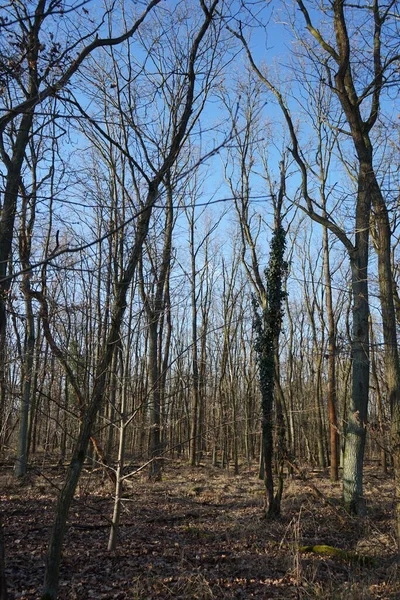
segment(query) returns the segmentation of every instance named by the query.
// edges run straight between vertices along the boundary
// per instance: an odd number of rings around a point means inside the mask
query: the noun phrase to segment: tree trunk
[[[343,470],[343,499],[346,509],[352,514],[365,515],[366,511],[365,500],[363,496],[363,465],[365,445],[369,387],[369,338],[368,265],[369,223],[369,202],[359,202],[357,208],[358,213],[356,239],[356,249],[351,257],[353,300],[353,331],[352,348],[353,370],[352,393],[349,403],[345,431],[346,437]]]
[[[158,320],[154,319],[149,325],[149,367],[150,401],[150,456],[152,460],[150,464],[149,478],[154,481],[161,480],[162,472],[162,459],[160,458],[162,453],[161,440],[161,415],[159,378],[158,359]]]
[[[322,394],[321,375],[322,377],[322,356],[316,345],[313,346],[317,356],[315,368],[316,372],[315,391],[314,390],[315,398],[315,412],[316,432],[317,440],[318,462],[318,466],[324,469],[326,467],[325,442],[326,439],[323,421]]]
[[[378,183],[372,171],[370,184],[372,191],[372,200],[374,208],[375,246],[378,257],[378,272],[384,343],[385,347],[384,357],[385,367],[385,375],[391,412],[391,448],[393,459],[395,477],[396,527],[396,536],[399,552],[400,550],[400,368],[396,324],[396,317],[393,288],[393,274],[391,260],[391,230],[387,208]]]
[[[255,348],[258,355],[262,416],[262,452],[264,463],[264,479],[266,494],[266,515],[272,519],[280,514],[282,490],[278,485],[278,494],[274,496],[274,488],[272,464],[273,454],[273,426],[274,422],[273,415],[275,383],[276,376],[279,371],[276,364],[278,356],[278,348],[281,325],[283,300],[285,295],[282,291],[284,277],[287,269],[287,265],[284,260],[285,240],[285,233],[280,223],[280,212],[276,216],[277,222],[272,236],[269,262],[266,272],[266,288],[267,292],[262,314],[255,313],[254,327],[257,334]],[[278,406],[280,418],[279,428],[283,426],[283,418],[282,407]]]
[[[336,406],[337,402],[336,395],[336,368],[335,364],[336,358],[336,332],[333,308],[332,291],[332,285],[330,268],[329,241],[328,230],[324,226],[323,231],[324,265],[324,273],[326,293],[326,306],[328,326],[328,340],[327,349],[328,355],[327,359],[328,363],[328,406],[330,433],[330,477],[331,481],[338,481],[339,443],[337,421],[337,411]]]
[[[35,323],[32,306],[32,298],[27,294],[25,298],[26,316],[26,343],[22,371],[23,376],[22,381],[22,397],[21,401],[19,431],[17,456],[14,473],[16,477],[22,477],[27,473],[29,442],[29,424],[31,415],[32,395],[32,384],[34,377],[34,360],[35,338]]]
[[[378,427],[380,438],[378,442],[382,472],[387,475],[387,460],[386,447],[387,443],[385,438],[384,423],[384,414],[382,397],[381,386],[378,374],[377,361],[375,349],[375,342],[372,319],[370,319],[370,329],[371,351],[371,375],[373,380],[376,393],[377,408],[378,414]]]
[[[190,436],[190,466],[196,466],[198,459],[199,438],[198,438],[200,398],[199,397],[199,378],[197,326],[197,301],[196,278],[196,268],[194,242],[194,216],[190,224],[191,231],[190,236],[191,260],[191,292],[192,316],[191,320],[192,364],[192,402],[191,413]]]
[[[130,259],[117,288],[112,314],[110,331],[96,370],[96,375],[93,392],[83,416],[78,438],[75,444],[70,465],[68,469],[65,483],[60,493],[57,505],[47,553],[44,586],[42,600],[55,600],[57,596],[59,580],[59,570],[67,519],[70,507],[81,472],[93,426],[95,422],[97,414],[102,402],[107,380],[107,375],[112,359],[115,345],[119,340],[119,332],[126,306],[126,296],[138,263],[144,241],[147,235],[153,204],[157,196],[157,188],[153,187],[149,192],[147,203],[147,209],[143,212],[137,231],[135,243],[132,249]]]
[[[120,392],[121,394],[121,400],[119,408],[120,421],[119,426],[119,443],[116,476],[114,505],[111,528],[108,543],[108,551],[114,551],[116,548],[118,537],[121,507],[121,500],[123,488],[123,474],[125,454],[126,434],[127,423],[126,418],[127,382],[125,372],[128,364],[126,358],[130,356],[128,346],[124,357],[121,357],[122,364],[121,367],[121,376],[122,384]]]

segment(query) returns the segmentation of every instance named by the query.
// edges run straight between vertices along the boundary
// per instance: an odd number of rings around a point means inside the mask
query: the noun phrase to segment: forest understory
[[[286,480],[281,517],[271,522],[263,518],[263,483],[257,477],[257,468],[243,465],[239,476],[208,465],[192,468],[183,463],[168,461],[161,482],[149,482],[144,471],[126,484],[119,542],[115,552],[107,552],[107,546],[113,502],[111,489],[99,470],[84,472],[71,511],[61,570],[59,600],[180,598],[185,599],[265,598],[290,599],[298,598],[349,599],[400,599],[399,565],[396,558],[393,524],[393,483],[391,474],[384,475],[377,465],[367,465],[365,471],[365,496],[368,507],[368,518],[350,517],[341,507],[341,483],[330,483],[328,471],[309,471],[305,473],[306,481],[297,476]],[[0,472],[1,498],[6,548],[6,573],[10,600],[39,599],[42,588],[45,554],[58,486],[62,483],[64,474],[61,468],[33,469],[23,483],[14,479],[11,470],[4,464]],[[340,556],[305,551],[304,546],[331,546],[347,552]]]

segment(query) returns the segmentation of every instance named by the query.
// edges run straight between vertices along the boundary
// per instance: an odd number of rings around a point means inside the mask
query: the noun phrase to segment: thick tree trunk
[[[360,182],[360,190],[357,208],[357,226],[355,250],[351,256],[353,303],[353,331],[352,348],[353,370],[352,393],[348,407],[345,431],[346,438],[343,469],[343,499],[346,509],[353,514],[364,515],[366,511],[365,501],[363,495],[363,466],[366,432],[369,386],[369,331],[368,268],[369,222],[369,193],[364,189],[365,179]]]
[[[396,322],[396,317],[393,288],[393,274],[391,260],[391,230],[387,208],[377,181],[372,173],[370,185],[372,190],[372,200],[374,208],[375,246],[378,257],[378,272],[384,343],[385,347],[384,357],[385,365],[385,375],[391,412],[391,447],[395,476],[396,512],[396,533],[398,548],[400,552],[400,369]]]

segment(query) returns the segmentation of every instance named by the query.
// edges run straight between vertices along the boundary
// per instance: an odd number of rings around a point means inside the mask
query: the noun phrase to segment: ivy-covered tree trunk
[[[287,268],[287,264],[284,259],[286,236],[284,229],[278,220],[275,226],[271,242],[269,263],[265,272],[266,282],[266,301],[260,312],[258,303],[254,298],[254,326],[256,335],[255,342],[259,368],[259,380],[261,393],[262,415],[262,449],[266,495],[266,515],[271,518],[278,516],[280,512],[281,490],[279,486],[279,493],[274,496],[273,465],[274,399],[276,364],[278,356],[277,352],[283,312],[283,302],[285,295],[283,284]]]

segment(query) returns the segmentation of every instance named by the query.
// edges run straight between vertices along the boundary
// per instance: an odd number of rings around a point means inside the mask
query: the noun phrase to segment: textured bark
[[[392,452],[394,469],[395,481],[395,519],[396,517],[395,526],[398,549],[400,553],[400,407],[398,403],[393,403],[391,410],[391,415],[392,423],[391,427],[392,439]]]
[[[395,493],[396,535],[399,552],[400,550],[400,474],[399,470],[400,466],[400,372],[399,353],[397,337],[393,274],[391,260],[391,230],[388,212],[381,190],[373,172],[370,175],[370,187],[372,191],[372,198],[374,209],[374,239],[378,260],[378,272],[383,331],[385,350],[384,354],[385,376],[391,413],[391,446],[395,475]]]
[[[371,204],[371,199],[366,184],[365,176],[359,178],[359,189],[356,213],[356,249],[351,255],[352,282],[353,298],[352,351],[353,368],[352,391],[347,412],[345,431],[346,438],[343,469],[343,499],[346,509],[353,514],[365,515],[366,509],[365,501],[363,495],[363,465],[365,444],[369,389],[369,328],[368,271],[369,219]]]
[[[369,222],[371,206],[371,198],[368,188],[368,182],[365,176],[365,164],[359,176],[359,186],[356,211],[356,228],[354,250],[350,252],[350,259],[352,274],[353,305],[352,310],[353,319],[352,328],[352,392],[347,410],[345,425],[345,449],[343,467],[343,499],[346,509],[353,514],[365,515],[366,509],[365,501],[363,497],[363,467],[369,394],[369,329],[368,325],[369,313],[368,274],[369,239]]]

